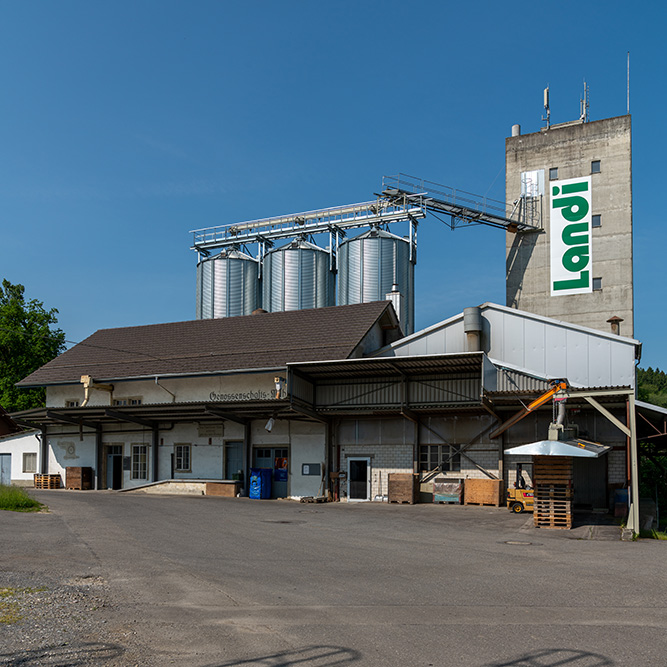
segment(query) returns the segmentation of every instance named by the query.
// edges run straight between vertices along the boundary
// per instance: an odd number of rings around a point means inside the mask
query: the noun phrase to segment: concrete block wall
[[[347,473],[347,460],[351,457],[371,457],[371,500],[379,497],[386,496],[388,491],[388,474],[393,473],[413,473],[413,449],[412,445],[347,445],[341,448],[341,469]],[[340,485],[341,497],[347,497],[347,480],[343,480]]]
[[[607,454],[608,472],[608,484],[622,484],[626,482],[626,462],[627,462],[625,450],[615,449]]]

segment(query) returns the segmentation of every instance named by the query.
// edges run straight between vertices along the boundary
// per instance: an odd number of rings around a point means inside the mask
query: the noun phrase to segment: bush
[[[38,511],[43,505],[33,498],[29,496],[27,492],[21,488],[12,486],[0,485],[0,510],[21,511]]]

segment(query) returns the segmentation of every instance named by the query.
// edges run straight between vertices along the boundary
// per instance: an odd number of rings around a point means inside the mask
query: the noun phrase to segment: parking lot
[[[60,662],[18,661],[9,649],[2,654],[0,664],[230,665],[424,665],[570,665],[574,667],[666,664],[667,650],[666,543],[657,541],[621,542],[605,526],[581,525],[572,531],[534,530],[530,514],[515,515],[502,508],[369,503],[305,504],[281,501],[64,491],[34,492],[51,510],[43,514],[0,513],[0,575],[8,580],[21,573],[33,579],[104,581],[110,604],[87,612],[99,620],[99,636],[70,637],[58,654]],[[2,627],[6,647],[19,625]],[[98,648],[86,657],[86,646]]]

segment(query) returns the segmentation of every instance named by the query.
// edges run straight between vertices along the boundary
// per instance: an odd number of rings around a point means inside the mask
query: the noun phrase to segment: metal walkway
[[[345,238],[347,229],[386,225],[397,222],[410,222],[410,241],[416,244],[416,228],[418,221],[430,213],[437,217],[440,213],[450,216],[451,222],[442,221],[453,229],[465,225],[482,224],[504,229],[509,232],[540,231],[539,208],[526,220],[526,208],[518,204],[510,206],[504,203],[399,173],[399,176],[383,177],[382,193],[373,201],[327,208],[311,211],[193,230],[193,249],[206,256],[211,250],[257,242],[264,248],[272,248],[274,240],[330,233],[330,248],[337,247],[340,238]]]

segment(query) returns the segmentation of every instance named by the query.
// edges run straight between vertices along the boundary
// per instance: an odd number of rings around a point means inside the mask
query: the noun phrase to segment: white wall
[[[290,497],[296,498],[320,495],[321,483],[321,476],[302,475],[302,463],[320,463],[323,471],[326,457],[326,425],[319,423],[313,423],[297,421],[276,420],[270,433],[265,428],[266,420],[254,420],[251,425],[251,440],[253,448],[262,447],[278,447],[283,446],[289,448],[288,492]],[[328,487],[325,482],[323,494]]]
[[[20,486],[32,486],[34,481],[33,473],[23,473],[23,453],[36,453],[36,472],[40,472],[40,441],[37,436],[37,432],[30,432],[8,435],[0,438],[0,454],[11,453],[11,483]]]
[[[275,392],[275,381],[276,373],[271,372],[192,377],[188,378],[159,378],[159,385],[153,380],[131,380],[117,381],[113,383],[113,392],[91,389],[88,406],[110,406],[113,399],[134,398],[141,398],[142,404],[164,404],[175,402],[205,401],[222,403],[235,401],[270,400]],[[47,407],[64,407],[67,400],[84,401],[84,390],[81,384],[47,387]]]

